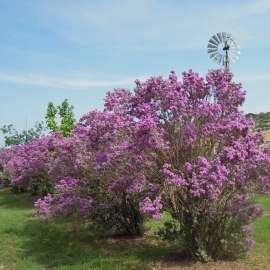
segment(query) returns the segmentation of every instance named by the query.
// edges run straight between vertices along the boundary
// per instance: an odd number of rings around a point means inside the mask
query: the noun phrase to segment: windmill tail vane
[[[208,43],[207,50],[207,52],[210,58],[215,62],[217,61],[218,64],[222,64],[227,72],[230,72],[230,62],[236,63],[235,62],[235,61],[240,58],[236,55],[240,53],[240,49],[241,47],[237,45],[238,42],[230,33],[222,32],[216,34],[211,37]]]

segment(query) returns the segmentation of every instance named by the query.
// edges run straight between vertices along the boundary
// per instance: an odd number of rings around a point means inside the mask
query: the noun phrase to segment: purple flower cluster
[[[79,184],[79,180],[70,177],[66,177],[66,178],[60,181],[56,186],[57,193],[53,197],[50,193],[42,199],[38,199],[35,203],[34,206],[40,209],[34,211],[34,215],[39,214],[42,220],[44,220],[46,215],[46,217],[53,220],[55,218],[60,216],[64,217],[68,217],[76,213],[77,217],[77,224],[76,229],[84,217],[88,215],[90,210],[93,199],[89,196],[83,197],[83,199],[78,191],[77,185]]]

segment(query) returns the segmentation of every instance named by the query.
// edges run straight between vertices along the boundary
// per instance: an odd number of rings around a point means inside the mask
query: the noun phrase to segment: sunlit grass
[[[22,194],[15,195],[6,189],[0,189],[0,269],[31,269],[35,270],[44,269],[79,269],[152,269],[158,266],[162,267],[157,269],[162,269],[171,259],[172,254],[180,254],[182,248],[177,244],[170,244],[165,241],[157,240],[154,234],[162,224],[170,219],[169,215],[165,214],[162,221],[152,221],[147,222],[146,227],[150,228],[144,237],[127,238],[105,237],[94,231],[89,228],[89,224],[84,224],[77,233],[72,233],[73,224],[71,220],[64,220],[55,224],[48,221],[42,222],[37,218],[32,218],[33,203],[37,198]],[[255,269],[259,265],[263,265],[266,270],[270,263],[270,196],[261,196],[254,199],[265,211],[263,217],[257,220],[254,224],[256,227],[254,234],[256,242],[254,253],[249,259],[235,262],[231,262],[236,268],[236,265],[243,264],[248,267],[242,269]],[[176,264],[183,263],[182,267],[187,267],[186,260],[173,262]],[[178,268],[181,269],[200,269],[190,265],[191,268]],[[165,259],[166,263],[161,264]]]
[[[39,218],[32,218],[33,203],[37,198],[32,197],[23,194],[15,195],[4,189],[0,190],[0,265],[13,269],[148,269],[148,264],[171,251],[178,250],[177,245],[170,245],[165,242],[158,241],[153,233],[153,229],[147,232],[146,236],[133,239],[127,238],[120,239],[116,238],[108,239],[90,230],[88,223],[81,227],[77,233],[72,233],[73,224],[72,219],[68,221],[64,220],[56,224],[47,221],[41,222]],[[146,225],[157,228],[163,223],[160,221],[151,221]]]
[[[263,217],[258,219],[253,223],[256,228],[254,232],[254,237],[256,241],[256,243],[254,249],[257,252],[263,254],[270,255],[270,196],[259,196],[252,200],[259,204],[262,209],[264,210]]]

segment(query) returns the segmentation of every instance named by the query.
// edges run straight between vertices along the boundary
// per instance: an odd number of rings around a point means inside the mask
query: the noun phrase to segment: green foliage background
[[[65,137],[69,136],[69,134],[73,127],[76,122],[76,119],[74,118],[74,114],[73,112],[74,106],[69,106],[68,101],[66,98],[62,103],[62,104],[56,107],[54,105],[52,102],[49,102],[48,105],[46,117],[45,116],[48,129],[54,132],[57,131],[61,131]],[[58,114],[61,120],[60,124],[57,123],[57,116]]]
[[[261,112],[259,114],[249,113],[245,115],[248,118],[252,117],[255,122],[255,129],[258,128],[262,128],[262,130],[269,130],[270,128],[270,112],[265,112],[267,113]]]

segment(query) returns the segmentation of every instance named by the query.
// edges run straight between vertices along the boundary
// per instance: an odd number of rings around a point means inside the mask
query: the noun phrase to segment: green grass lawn
[[[260,206],[264,211],[263,217],[258,219],[253,223],[256,228],[254,232],[254,236],[256,243],[254,248],[255,252],[262,253],[260,254],[270,255],[270,196],[259,196],[256,198],[252,200],[260,205]]]
[[[11,269],[32,269],[36,270],[43,269],[129,269],[167,269],[166,266],[179,265],[176,269],[213,269],[210,267],[216,267],[216,263],[205,266],[201,264],[185,262],[185,259],[175,259],[181,253],[181,247],[176,244],[170,244],[156,239],[153,233],[164,221],[151,221],[146,225],[151,228],[145,236],[132,238],[124,237],[119,238],[115,237],[105,237],[90,229],[88,224],[83,225],[77,233],[72,233],[73,224],[71,220],[64,220],[56,224],[47,221],[42,222],[37,218],[32,218],[33,203],[37,198],[22,194],[16,195],[5,189],[0,189],[0,270]],[[252,256],[249,259],[232,263],[236,267],[235,263],[248,265],[248,268],[241,269],[260,269],[261,264],[266,270],[270,264],[270,197],[261,197],[255,199],[265,211],[264,216],[255,222],[256,228],[254,234],[256,242],[255,249]],[[217,262],[220,267],[224,263],[227,269],[236,269],[228,267],[228,262]],[[167,215],[164,219],[168,219]],[[180,267],[181,264],[185,268]]]
[[[73,222],[64,220],[56,224],[48,221],[43,222],[38,218],[32,218],[33,203],[37,198],[22,194],[15,195],[6,189],[0,189],[0,269],[89,269],[148,269],[151,262],[170,252],[178,249],[177,244],[171,245],[165,242],[157,241],[152,231],[149,231],[146,236],[132,239],[126,237],[120,238],[105,238],[90,230],[87,224],[81,227],[77,233],[72,233]],[[158,227],[157,224],[162,222],[152,222],[146,226],[152,225]]]

